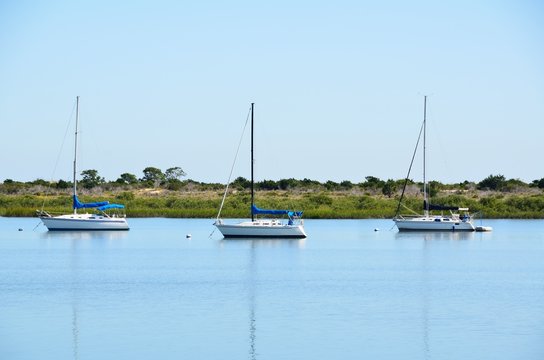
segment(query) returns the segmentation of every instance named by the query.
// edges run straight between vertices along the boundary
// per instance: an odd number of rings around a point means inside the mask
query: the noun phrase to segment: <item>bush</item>
[[[502,175],[491,175],[486,178],[480,182],[478,183],[477,188],[481,190],[494,190],[499,191],[506,187],[506,178]]]
[[[130,201],[135,199],[135,196],[133,192],[128,191],[124,191],[116,196],[116,199],[126,201]]]

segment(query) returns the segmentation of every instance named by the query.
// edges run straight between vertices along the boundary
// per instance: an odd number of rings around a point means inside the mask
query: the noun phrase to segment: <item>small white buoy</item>
[[[379,231],[379,228],[375,228],[374,230],[375,232]]]
[[[192,237],[191,234],[187,234],[186,237],[187,238],[191,238]]]

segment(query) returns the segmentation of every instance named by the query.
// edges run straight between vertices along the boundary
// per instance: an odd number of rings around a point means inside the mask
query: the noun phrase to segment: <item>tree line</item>
[[[131,173],[123,173],[114,181],[107,181],[104,177],[100,176],[97,170],[91,169],[81,171],[78,185],[87,190],[96,189],[109,190],[120,187],[124,189],[152,188],[172,190],[174,191],[189,188],[196,191],[215,190],[221,189],[226,185],[217,183],[205,183],[192,180],[182,180],[187,174],[180,166],[174,166],[163,171],[155,167],[146,167],[142,172],[142,176],[138,177]],[[305,178],[301,180],[292,178],[276,180],[265,180],[254,182],[255,190],[296,190],[343,191],[362,190],[391,197],[398,193],[403,188],[405,184],[421,186],[421,183],[403,179],[397,180],[390,179],[384,180],[374,176],[367,176],[359,184],[346,180],[338,182],[330,181],[321,182]],[[506,192],[522,191],[531,188],[544,189],[544,178],[535,180],[530,183],[526,183],[518,179],[508,179],[503,175],[490,175],[479,182],[466,181],[453,184],[446,184],[436,181],[430,181],[429,186],[430,195],[433,196],[443,190],[474,190]],[[49,182],[42,179],[26,182],[19,182],[7,178],[0,186],[0,193],[16,193],[27,188],[39,185],[60,190],[69,189],[74,185],[71,181],[61,180]],[[250,181],[243,177],[238,177],[230,184],[231,188],[241,190],[248,190],[251,185]]]
[[[134,187],[164,187],[173,190],[177,190],[181,185],[181,178],[187,175],[181,167],[176,167],[167,168],[164,172],[160,169],[155,167],[147,167],[142,171],[143,176],[139,178],[135,175],[131,173],[123,173],[114,181],[107,181],[104,177],[100,176],[97,170],[93,169],[83,170],[80,174],[81,178],[77,181],[79,186],[86,189],[91,189],[101,187],[107,187],[109,188],[117,186]],[[57,181],[47,181],[43,179],[38,179],[28,182],[20,182],[10,179],[6,179],[0,189],[6,188],[20,188],[39,185],[53,188],[61,190],[73,187],[73,182],[60,179]]]

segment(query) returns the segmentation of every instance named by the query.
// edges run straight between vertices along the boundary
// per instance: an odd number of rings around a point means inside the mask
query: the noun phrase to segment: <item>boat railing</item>
[[[398,220],[403,220],[417,218],[423,216],[421,215],[401,215],[399,214],[393,219]]]
[[[445,214],[438,215],[434,215],[430,214],[426,216],[425,217],[432,218],[449,218],[452,220],[458,221],[469,222],[471,221],[473,217],[471,215],[467,214],[462,214],[452,213],[449,215],[443,215]],[[395,220],[407,220],[424,217],[423,216],[421,215],[402,215],[398,214],[394,219]]]
[[[110,214],[104,211],[99,210],[99,215],[102,215],[109,218],[126,218],[126,214],[124,213],[118,213],[114,212]]]
[[[46,211],[44,210],[36,210],[36,216],[39,217],[52,217],[52,215]]]
[[[39,217],[54,217],[63,215],[67,215],[66,212],[58,211],[50,211],[40,210],[36,210],[36,216]]]

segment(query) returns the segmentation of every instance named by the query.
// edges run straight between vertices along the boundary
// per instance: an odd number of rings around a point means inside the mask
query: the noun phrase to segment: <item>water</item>
[[[490,233],[399,233],[390,229],[393,222],[378,220],[306,220],[308,238],[304,240],[221,240],[208,220],[158,219],[130,219],[131,230],[127,232],[47,233],[42,226],[33,231],[38,219],[0,218],[0,359],[544,359],[544,229],[542,221],[485,221],[495,229]]]

